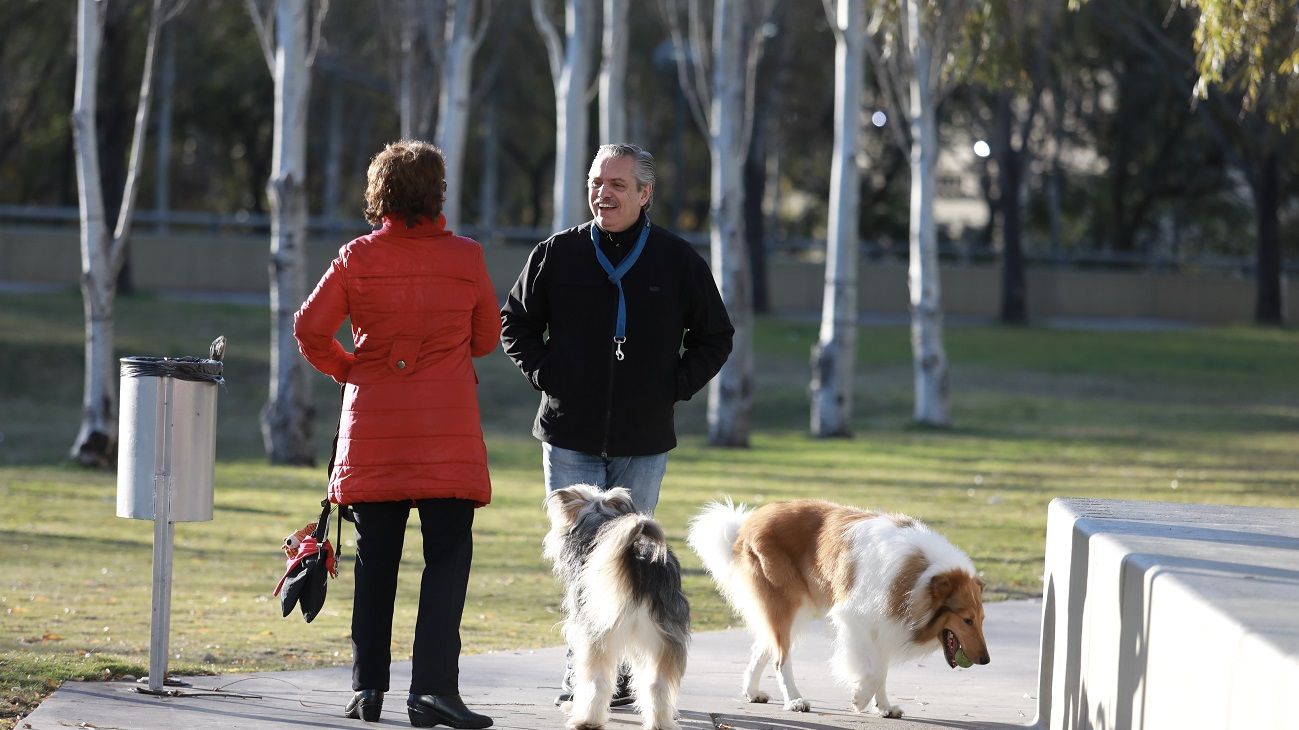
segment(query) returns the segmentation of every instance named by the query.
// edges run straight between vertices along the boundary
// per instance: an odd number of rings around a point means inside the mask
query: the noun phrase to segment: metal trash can
[[[119,517],[154,520],[150,657],[150,674],[139,681],[147,682],[148,690],[137,687],[137,691],[165,695],[164,685],[188,685],[166,677],[169,635],[174,522],[181,521],[205,521],[213,519],[213,489],[217,385],[223,384],[224,337],[218,337],[211,345],[209,358],[126,357],[121,359],[117,513]]]
[[[117,517],[155,520],[155,487],[167,489],[170,522],[212,520],[217,391],[222,379],[222,361],[214,359],[138,357],[121,358],[120,402],[117,487]],[[163,478],[168,484],[154,484]]]

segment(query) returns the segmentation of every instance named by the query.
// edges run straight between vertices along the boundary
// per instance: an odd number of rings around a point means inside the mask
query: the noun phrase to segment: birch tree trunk
[[[110,242],[105,219],[96,125],[98,65],[105,18],[104,4],[91,0],[79,0],[77,20],[77,64],[72,121],[76,154],[76,167],[81,225],[80,242],[82,264],[81,283],[85,324],[83,411],[80,428],[70,454],[85,466],[111,466],[117,435],[117,393],[112,379],[113,349],[113,304],[117,272],[110,264]]]
[[[443,210],[449,229],[454,230],[460,219],[461,198],[464,182],[463,173],[471,91],[472,67],[481,36],[475,33],[475,6],[479,0],[453,0],[446,30],[446,50],[441,69],[438,122],[435,143],[444,153],[447,187]]]
[[[314,464],[311,433],[311,408],[304,361],[300,358],[293,332],[293,314],[306,296],[306,256],[307,212],[305,183],[307,118],[310,83],[307,52],[310,19],[306,0],[277,0],[275,9],[274,94],[274,118],[272,172],[267,188],[271,219],[270,263],[271,337],[271,366],[268,401],[261,413],[261,426],[265,448],[271,464]]]
[[[562,41],[547,15],[542,0],[532,0],[534,20],[546,43],[555,90],[556,110],[555,176],[552,192],[552,230],[557,231],[573,227],[586,219],[585,183],[590,154],[586,151],[588,124],[587,120],[586,89],[590,77],[589,45],[589,2],[582,0],[567,0],[565,4],[565,35]]]
[[[630,141],[627,137],[627,104],[625,88],[627,68],[628,22],[628,0],[604,0],[602,51],[603,61],[599,77],[600,100],[600,140],[602,144]]]
[[[743,227],[742,188],[741,174],[745,150],[745,87],[746,79],[742,40],[742,25],[736,0],[717,0],[714,6],[713,37],[713,93],[710,112],[711,200],[710,215],[711,267],[735,330],[731,355],[710,385],[708,404],[708,440],[712,446],[747,447],[750,439],[753,401],[752,304],[750,290],[750,275]]]
[[[856,161],[865,51],[863,36],[864,0],[838,0],[836,16],[830,19],[836,38],[835,138],[832,156],[826,262],[822,317],[819,339],[811,351],[811,434],[818,437],[850,436],[858,307],[857,286],[858,238],[860,183]]]
[[[118,403],[116,384],[118,375],[114,349],[114,305],[117,283],[133,218],[152,93],[152,76],[157,40],[163,20],[161,0],[153,2],[133,134],[116,226],[110,235],[107,226],[96,124],[98,71],[105,21],[105,4],[94,0],[79,0],[77,16],[77,62],[72,119],[80,213],[81,287],[85,322],[85,359],[81,424],[69,454],[82,465],[108,467],[116,463]]]
[[[906,0],[904,4],[909,51],[913,72],[910,78],[910,164],[911,176],[909,262],[908,278],[910,299],[914,378],[914,419],[921,424],[935,426],[950,426],[948,371],[942,333],[941,287],[935,224],[933,212],[935,185],[934,167],[937,153],[937,106],[934,91],[932,44],[922,27],[921,8],[918,0]]]

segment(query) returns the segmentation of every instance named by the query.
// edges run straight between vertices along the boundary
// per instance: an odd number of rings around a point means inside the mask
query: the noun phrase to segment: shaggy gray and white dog
[[[553,563],[554,572],[565,587],[564,635],[573,652],[575,682],[567,727],[575,730],[601,728],[609,719],[609,704],[619,663],[624,659],[631,665],[632,687],[645,730],[677,730],[674,718],[679,687],[685,669],[689,636],[689,606],[681,588],[680,564],[668,545],[661,527],[650,517],[636,512],[629,491],[620,487],[604,491],[586,484],[550,492],[545,501],[551,527],[544,540],[544,556]]]

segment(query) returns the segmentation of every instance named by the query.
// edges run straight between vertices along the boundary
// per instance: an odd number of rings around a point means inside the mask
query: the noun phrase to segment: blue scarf
[[[601,249],[599,242],[599,226],[593,222],[591,228],[591,237],[597,260],[608,276],[608,279],[618,288],[618,305],[614,336],[613,340],[616,348],[615,354],[618,361],[624,360],[622,345],[626,340],[626,310],[625,297],[621,279],[633,266],[644,249],[650,230],[650,220],[646,214],[642,229],[631,251],[620,262],[615,268]]]

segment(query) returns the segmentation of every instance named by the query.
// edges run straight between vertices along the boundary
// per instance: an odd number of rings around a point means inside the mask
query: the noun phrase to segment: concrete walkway
[[[828,676],[829,636],[820,622],[810,627],[794,654],[796,679],[813,710],[807,713],[786,712],[779,704],[748,704],[738,697],[740,677],[747,659],[749,639],[742,629],[695,634],[680,703],[680,724],[692,730],[831,730],[839,728],[1009,728],[1031,723],[1035,715],[1041,602],[1011,601],[988,605],[985,628],[993,663],[984,667],[950,670],[937,652],[920,662],[894,666],[888,678],[889,695],[907,713],[903,720],[886,720],[875,714],[857,714],[848,709],[848,693]],[[350,696],[350,668],[189,678],[194,686],[178,690],[182,697],[157,697],[136,693],[132,682],[67,682],[16,727],[22,730],[64,730],[70,727],[103,730],[283,730],[313,728],[409,727],[404,701],[410,674],[410,662],[394,664],[391,687],[380,724],[343,719],[340,711]],[[532,651],[500,652],[461,658],[461,691],[468,706],[495,718],[495,727],[510,730],[553,730],[564,727],[564,715],[552,704],[564,658],[563,647]],[[639,717],[629,709],[614,710],[609,730],[632,730],[639,727]],[[762,687],[779,698],[774,676],[769,671]]]

